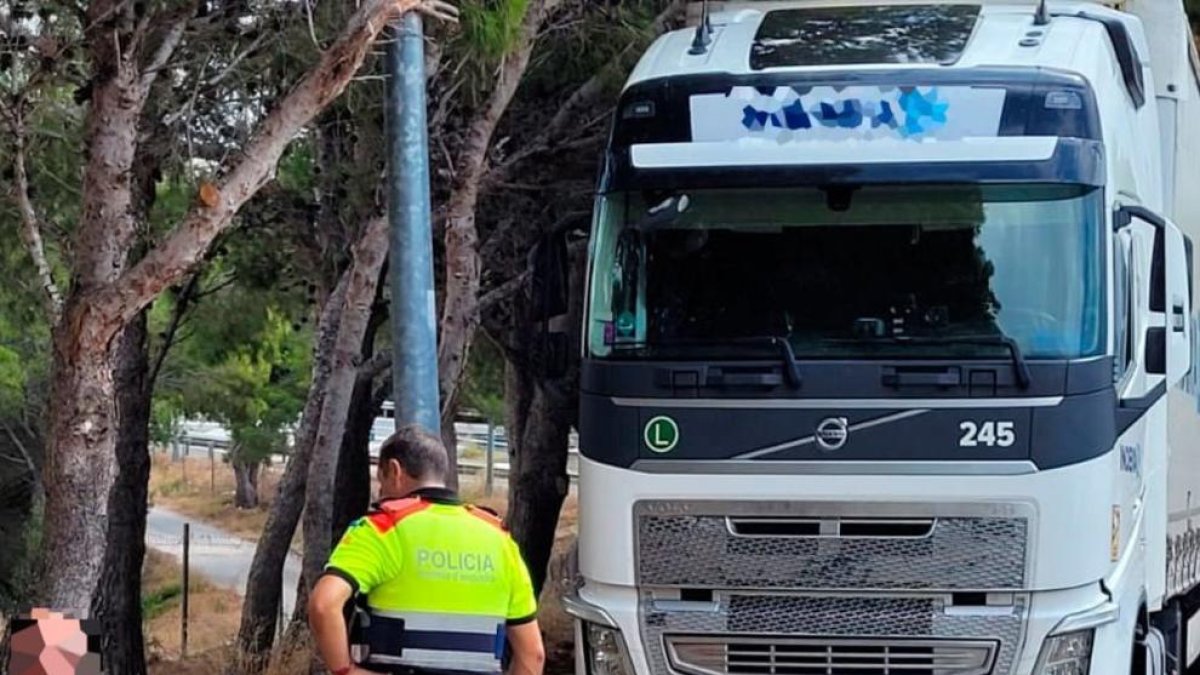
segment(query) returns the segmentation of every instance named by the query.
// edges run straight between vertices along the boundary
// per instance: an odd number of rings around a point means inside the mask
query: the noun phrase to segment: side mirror
[[[1175,225],[1155,212],[1140,206],[1123,206],[1117,212],[1114,221],[1115,228],[1119,230],[1129,225],[1137,218],[1155,229],[1149,277],[1148,309],[1150,313],[1163,315],[1163,325],[1147,327],[1145,334],[1144,364],[1147,375],[1166,375],[1168,387],[1177,382],[1190,370],[1191,346],[1190,323],[1192,288],[1191,243]]]
[[[530,266],[532,274],[530,312],[533,321],[545,321],[566,314],[568,310],[569,294],[569,256],[567,247],[565,230],[559,230],[542,236],[530,253]]]

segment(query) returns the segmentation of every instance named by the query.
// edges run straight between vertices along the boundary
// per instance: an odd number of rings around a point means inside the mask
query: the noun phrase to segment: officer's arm
[[[508,626],[506,631],[508,641],[512,648],[513,657],[509,671],[509,675],[542,675],[545,661],[545,652],[540,629],[537,620],[531,620],[524,623]]]
[[[310,595],[308,605],[308,617],[318,650],[326,666],[332,671],[352,665],[349,649],[348,632],[343,611],[345,605],[353,596],[353,588],[347,581],[335,575],[327,574],[319,578]]]

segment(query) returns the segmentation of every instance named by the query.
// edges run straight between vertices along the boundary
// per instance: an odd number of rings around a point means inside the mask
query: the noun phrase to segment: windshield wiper
[[[710,347],[728,345],[760,345],[776,347],[781,357],[786,382],[793,389],[799,388],[801,384],[801,377],[797,364],[794,350],[790,342],[786,337],[765,335],[736,338],[710,339],[695,339],[650,343],[643,342],[629,343],[618,343],[613,347],[617,349],[635,348]]]
[[[1013,338],[1002,335],[982,335],[980,336],[960,336],[929,337],[919,336],[895,336],[883,339],[893,343],[926,344],[952,344],[998,346],[1005,347],[1011,356],[1014,372],[1020,389],[1028,389],[1031,383],[1031,376],[1027,363],[1019,346]]]

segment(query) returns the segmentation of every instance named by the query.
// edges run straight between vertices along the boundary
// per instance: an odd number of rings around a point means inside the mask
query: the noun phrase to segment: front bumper
[[[1097,585],[1020,596],[1012,606],[976,609],[941,606],[943,617],[927,625],[937,627],[941,635],[922,635],[920,625],[884,631],[879,629],[894,618],[885,605],[899,597],[881,598],[883,604],[842,605],[848,612],[838,615],[791,613],[780,624],[753,629],[747,626],[716,623],[729,618],[728,610],[722,611],[723,595],[709,603],[670,601],[647,604],[648,593],[631,589],[587,584],[574,596],[564,600],[567,610],[576,620],[576,675],[598,675],[590,665],[586,646],[588,623],[617,630],[628,675],[771,675],[809,671],[796,666],[813,664],[814,673],[863,672],[897,674],[925,671],[896,668],[894,664],[906,663],[917,669],[925,662],[936,675],[1036,675],[1040,650],[1050,636],[1080,631],[1094,631],[1090,675],[1127,674],[1136,611],[1125,611]],[[758,598],[796,602],[797,594],[762,594]],[[823,596],[828,604],[837,601],[836,596]],[[839,664],[854,664],[856,668],[839,669]],[[827,626],[846,626],[840,633]],[[713,647],[696,646],[707,640]],[[879,670],[861,670],[874,664]]]

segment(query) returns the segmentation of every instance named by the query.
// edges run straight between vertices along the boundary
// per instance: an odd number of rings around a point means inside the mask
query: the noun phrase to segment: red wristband
[[[332,675],[348,675],[354,671],[355,667],[354,663],[332,671]]]

